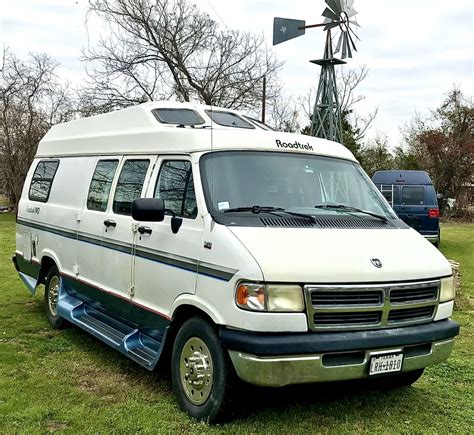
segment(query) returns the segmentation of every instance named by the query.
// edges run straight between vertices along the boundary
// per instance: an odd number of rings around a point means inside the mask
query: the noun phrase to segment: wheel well
[[[207,321],[212,327],[216,326],[214,322],[209,315],[200,309],[194,306],[190,305],[180,305],[176,310],[171,321],[171,325],[176,332],[177,332],[182,325],[185,321],[192,317],[200,317]]]
[[[51,267],[55,266],[57,267],[56,263],[55,262],[52,258],[48,256],[44,256],[41,261],[40,270],[39,269],[38,283],[36,284],[45,284],[46,278]]]
[[[181,305],[176,310],[173,315],[164,346],[160,359],[164,365],[165,365],[171,361],[171,356],[172,350],[176,336],[180,328],[184,323],[187,320],[193,317],[200,317],[207,321],[214,329],[218,329],[216,325],[213,321],[210,316],[200,309],[191,305]]]

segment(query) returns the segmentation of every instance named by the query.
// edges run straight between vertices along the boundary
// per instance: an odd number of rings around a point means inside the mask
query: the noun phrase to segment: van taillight
[[[428,216],[431,218],[439,218],[440,215],[439,210],[438,208],[432,208],[428,210]]]

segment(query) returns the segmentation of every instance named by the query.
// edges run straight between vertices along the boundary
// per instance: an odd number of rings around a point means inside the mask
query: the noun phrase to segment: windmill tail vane
[[[322,27],[327,33],[323,59],[310,61],[321,66],[321,70],[316,100],[311,120],[310,135],[324,138],[342,143],[341,112],[338,96],[335,72],[335,65],[341,65],[347,63],[342,59],[352,58],[354,52],[357,52],[356,41],[360,40],[354,28],[360,27],[355,19],[356,11],[353,7],[354,0],[325,0],[326,6],[322,14],[324,18],[322,23],[306,25],[306,21],[274,17],[273,46],[294,38],[304,35],[306,29]],[[340,59],[334,56],[340,53]]]

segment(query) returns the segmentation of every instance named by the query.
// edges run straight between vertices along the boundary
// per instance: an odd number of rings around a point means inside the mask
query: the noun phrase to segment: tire
[[[221,345],[216,333],[209,323],[200,317],[193,317],[185,322],[178,331],[173,347],[171,362],[171,368],[173,387],[181,409],[195,419],[209,423],[213,423],[221,419],[225,413],[225,408],[230,396],[230,381],[233,372],[224,349]]]
[[[393,389],[410,386],[414,383],[419,380],[423,373],[425,369],[420,369],[411,371],[407,372],[403,372],[395,375],[375,379],[371,379],[373,388],[374,387],[377,389]]]
[[[48,272],[45,285],[44,301],[46,314],[49,324],[55,329],[63,329],[66,325],[66,321],[62,318],[57,315],[57,300],[58,300],[60,284],[61,280],[59,272],[56,266],[52,266]]]

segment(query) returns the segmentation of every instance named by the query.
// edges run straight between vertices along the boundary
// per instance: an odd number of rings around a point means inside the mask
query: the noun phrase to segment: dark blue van
[[[390,171],[378,171],[372,176],[372,181],[381,192],[390,204],[400,219],[419,232],[426,238],[438,247],[440,242],[439,211],[436,192],[428,174],[423,171],[392,170]]]

